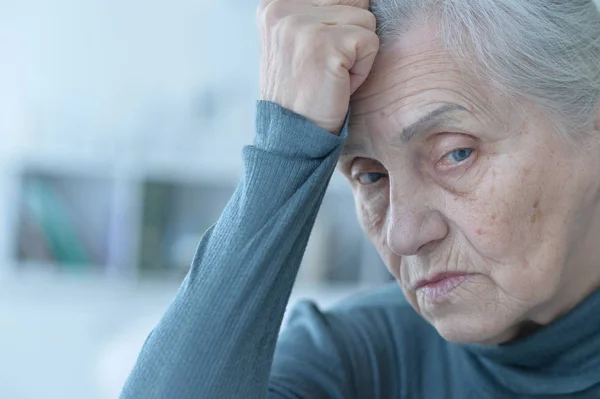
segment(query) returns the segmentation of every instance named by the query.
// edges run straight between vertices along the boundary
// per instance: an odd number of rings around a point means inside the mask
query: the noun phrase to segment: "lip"
[[[447,272],[437,274],[426,280],[421,280],[417,282],[415,290],[423,295],[425,299],[434,304],[439,304],[449,297],[450,293],[464,283],[468,278],[473,276],[473,274],[462,273],[458,272]]]
[[[460,272],[445,272],[441,273],[438,273],[427,279],[419,280],[415,286],[415,290],[419,289],[426,286],[432,286],[442,282],[445,280],[470,276],[471,274]]]

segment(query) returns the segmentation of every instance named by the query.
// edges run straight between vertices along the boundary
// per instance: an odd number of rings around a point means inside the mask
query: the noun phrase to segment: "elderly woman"
[[[419,398],[600,398],[600,193],[600,14],[593,0],[376,0],[370,6],[363,0],[265,0],[259,11],[262,38],[261,101],[258,105],[255,145],[245,148],[245,176],[218,222],[208,231],[201,242],[191,270],[165,317],[150,335],[121,396],[125,398]],[[283,314],[317,212],[336,164],[352,186],[360,222],[398,283],[352,299],[325,312],[308,303],[296,307],[289,326],[277,337]]]

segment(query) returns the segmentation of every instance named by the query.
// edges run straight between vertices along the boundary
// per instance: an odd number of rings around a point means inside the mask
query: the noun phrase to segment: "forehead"
[[[395,121],[402,125],[410,124],[441,104],[454,104],[465,109],[475,117],[480,119],[493,117],[496,113],[489,104],[499,104],[499,99],[493,97],[491,89],[486,87],[477,79],[475,74],[448,51],[444,47],[431,26],[423,24],[406,31],[399,40],[379,54],[368,79],[353,96],[351,101],[353,124],[363,125],[374,119],[379,121],[373,129],[383,128],[381,119],[393,115]]]

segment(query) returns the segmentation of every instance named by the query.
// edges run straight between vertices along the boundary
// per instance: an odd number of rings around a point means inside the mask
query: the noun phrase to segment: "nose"
[[[414,199],[410,204],[404,204],[391,198],[387,235],[387,243],[391,251],[397,255],[402,256],[410,256],[420,254],[433,248],[435,243],[440,241],[446,237],[448,233],[448,226],[446,221],[442,214],[438,211],[430,208]]]

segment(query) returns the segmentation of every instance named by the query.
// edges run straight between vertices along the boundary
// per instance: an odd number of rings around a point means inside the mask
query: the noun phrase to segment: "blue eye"
[[[374,172],[370,172],[368,173],[364,173],[359,175],[357,178],[360,184],[367,185],[376,183],[382,178],[386,176],[382,173]]]
[[[470,157],[473,151],[473,149],[469,148],[463,148],[450,152],[447,156],[448,158],[453,161],[457,163],[463,162],[464,161]]]

